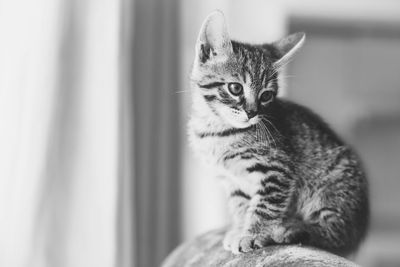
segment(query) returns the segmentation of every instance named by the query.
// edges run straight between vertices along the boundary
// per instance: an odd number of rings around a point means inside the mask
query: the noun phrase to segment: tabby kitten
[[[200,156],[220,169],[229,197],[229,204],[233,219],[232,227],[226,234],[223,244],[226,249],[235,253],[248,252],[272,244],[287,244],[298,243],[318,247],[340,255],[347,255],[355,251],[367,232],[369,208],[367,180],[359,160],[354,152],[316,115],[306,108],[286,100],[277,98],[279,70],[289,61],[305,40],[305,33],[296,33],[271,44],[251,45],[230,40],[223,14],[216,10],[203,23],[196,46],[196,55],[191,76],[193,108],[189,125],[189,134],[192,146]]]

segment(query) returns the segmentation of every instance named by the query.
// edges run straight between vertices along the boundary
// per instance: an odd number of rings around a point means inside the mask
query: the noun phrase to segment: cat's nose
[[[246,110],[246,112],[248,119],[250,119],[258,115],[256,114],[258,113],[257,110]]]

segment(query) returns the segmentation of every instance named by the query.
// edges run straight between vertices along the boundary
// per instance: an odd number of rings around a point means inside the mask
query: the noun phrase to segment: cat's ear
[[[226,60],[226,59],[232,51],[232,46],[224,16],[222,12],[218,10],[216,10],[209,15],[205,20],[202,25],[197,41],[196,46],[196,59],[201,63],[205,63],[211,60],[215,62],[222,61]]]
[[[305,33],[303,32],[299,32],[290,35],[279,40],[271,44],[279,51],[280,56],[279,57],[273,64],[275,68],[279,68],[285,65],[294,55],[302,46],[305,40]]]

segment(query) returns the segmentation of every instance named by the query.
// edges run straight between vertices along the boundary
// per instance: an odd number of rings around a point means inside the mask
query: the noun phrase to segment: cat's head
[[[198,109],[218,117],[231,126],[239,128],[245,128],[259,122],[260,118],[259,114],[269,106],[275,99],[278,91],[278,77],[280,68],[285,65],[302,45],[305,39],[305,33],[295,33],[271,44],[251,45],[237,42],[230,39],[223,14],[219,11],[215,11],[206,18],[201,28],[196,45],[196,53],[191,76],[192,87]]]

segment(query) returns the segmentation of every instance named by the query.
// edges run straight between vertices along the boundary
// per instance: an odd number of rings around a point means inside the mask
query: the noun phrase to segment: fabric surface
[[[249,266],[259,267],[264,266],[274,267],[283,266],[321,266],[325,267],[332,266],[357,266],[357,265],[345,259],[324,251],[313,248],[303,247],[299,245],[285,246],[272,246],[250,253],[235,255],[230,252],[224,250],[222,243],[225,231],[223,230],[215,230],[198,237],[191,241],[184,243],[174,250],[165,260],[161,267],[183,267],[218,266],[220,267]]]

